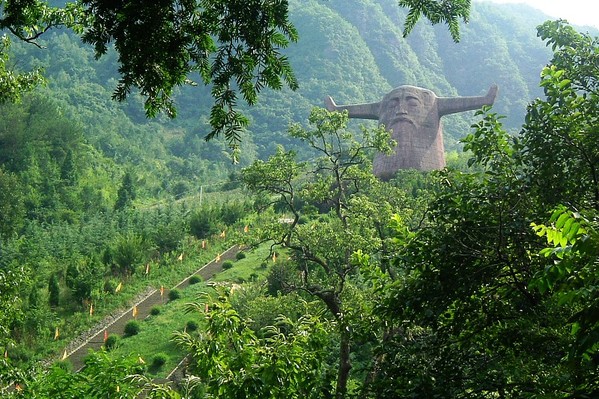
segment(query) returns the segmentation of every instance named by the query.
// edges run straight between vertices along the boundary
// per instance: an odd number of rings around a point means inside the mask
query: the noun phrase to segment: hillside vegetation
[[[559,21],[546,21],[527,7],[473,3],[469,24],[461,26],[459,44],[446,28],[420,21],[406,39],[402,35],[406,12],[393,0],[290,0],[290,17],[301,39],[284,50],[299,82],[299,89],[262,90],[255,105],[238,104],[252,122],[243,133],[238,164],[223,138],[203,139],[214,130],[212,87],[178,87],[174,96],[178,117],[147,119],[148,98],[134,93],[121,103],[111,99],[119,83],[118,54],[112,47],[100,58],[71,31],[55,29],[38,38],[41,48],[16,40],[10,50],[20,69],[33,70],[42,65],[48,82],[17,101],[0,103],[0,300],[0,394],[7,397],[72,398],[136,397],[142,392],[153,398],[522,398],[591,398],[599,394],[598,258],[599,232],[598,40]],[[449,168],[439,171],[401,170],[387,183],[372,175],[372,153],[390,151],[393,144],[385,129],[319,108],[328,94],[340,104],[377,101],[394,86],[409,84],[430,88],[440,96],[468,96],[484,94],[494,82],[501,90],[495,106],[443,119]],[[128,307],[143,293],[181,280],[235,243],[244,246],[242,255],[221,264],[226,272],[214,279],[220,283],[197,286],[186,292],[171,291],[173,303],[155,310],[148,322],[133,321],[126,337],[113,337],[103,350],[89,354],[82,372],[72,373],[68,361],[54,361],[96,324]],[[186,356],[186,377],[166,386],[153,380]]]

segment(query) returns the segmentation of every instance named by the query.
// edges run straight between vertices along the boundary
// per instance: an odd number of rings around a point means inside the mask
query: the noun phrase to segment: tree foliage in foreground
[[[361,250],[380,255],[386,235],[379,229],[390,215],[391,204],[403,197],[392,191],[389,199],[379,191],[380,184],[372,174],[369,156],[374,151],[389,152],[394,144],[385,130],[381,128],[371,130],[363,128],[359,135],[346,130],[347,114],[330,112],[315,108],[308,119],[312,128],[306,129],[297,124],[290,127],[290,135],[299,138],[314,150],[318,157],[309,163],[298,163],[293,152],[285,152],[282,148],[267,161],[258,161],[242,171],[242,178],[249,189],[270,198],[275,206],[291,216],[287,223],[281,223],[277,216],[269,222],[264,219],[257,235],[257,240],[273,242],[273,252],[278,248],[290,250],[292,262],[285,262],[278,274],[278,284],[284,291],[301,291],[319,299],[335,322],[338,344],[336,398],[347,397],[352,367],[352,355],[360,322],[361,305],[352,299],[359,288],[354,285],[358,279],[359,269],[353,258],[354,251]]]
[[[295,322],[284,316],[279,316],[274,324],[263,328],[259,335],[249,327],[248,321],[242,319],[231,305],[229,289],[221,287],[216,289],[215,295],[206,295],[203,301],[187,305],[189,312],[204,315],[207,324],[199,336],[185,332],[175,333],[175,340],[191,354],[189,372],[199,379],[199,388],[208,397],[231,398],[320,398],[329,389],[324,371],[326,367],[325,359],[326,355],[321,349],[327,345],[328,333],[328,325],[316,315],[304,315]]]
[[[539,34],[556,50],[552,63],[543,70],[541,84],[548,95],[530,105],[526,123],[520,137],[511,137],[503,129],[497,115],[484,111],[482,120],[474,126],[475,131],[464,140],[466,149],[472,152],[471,164],[476,170],[464,172],[447,170],[439,173],[436,191],[424,227],[407,235],[405,230],[397,230],[397,238],[406,243],[397,254],[395,264],[402,279],[391,282],[379,277],[377,316],[387,332],[375,351],[377,361],[369,391],[376,397],[472,397],[583,398],[594,397],[599,393],[597,375],[599,344],[599,325],[597,315],[597,231],[594,172],[596,161],[593,152],[597,103],[594,68],[598,42],[558,21],[539,26]],[[560,202],[576,208],[570,211]],[[538,224],[548,218],[548,225]]]

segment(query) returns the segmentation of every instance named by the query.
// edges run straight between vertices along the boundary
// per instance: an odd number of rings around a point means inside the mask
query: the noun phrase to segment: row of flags
[[[58,326],[55,329],[54,340],[58,340],[60,337],[60,330]],[[132,315],[135,319],[138,314],[138,309],[136,304],[132,309]],[[119,283],[113,292],[117,293],[121,291],[123,286],[121,281]],[[93,303],[90,303],[89,309],[89,313],[90,317],[94,315],[94,308]],[[106,342],[108,338],[108,332],[106,328],[104,331],[103,342]],[[68,358],[68,354],[66,348],[60,360],[64,360]],[[148,275],[150,271],[150,263],[146,263],[145,274]],[[160,294],[161,298],[163,298],[165,290],[163,285],[161,285],[160,290]],[[226,238],[226,232],[224,229],[219,235],[220,238]],[[218,253],[215,259],[216,262],[220,262],[222,254]],[[183,261],[184,253],[182,252],[177,258],[178,261]],[[245,234],[249,232],[249,226],[245,225],[243,230]],[[206,249],[206,240],[202,240],[202,244],[201,245],[202,249]],[[272,260],[276,263],[276,254],[273,254]],[[9,353],[5,349],[4,356],[6,359]],[[208,312],[208,306],[206,303],[205,312]]]

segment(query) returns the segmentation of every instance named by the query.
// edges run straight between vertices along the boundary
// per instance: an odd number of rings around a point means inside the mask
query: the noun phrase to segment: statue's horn
[[[490,87],[488,93],[484,96],[462,97],[455,97],[451,98],[447,97],[439,97],[437,100],[439,116],[460,112],[478,109],[485,105],[493,105],[497,94],[498,88],[495,84]]]
[[[380,102],[374,103],[359,104],[338,106],[333,99],[329,95],[324,100],[326,109],[330,111],[340,111],[347,110],[350,118],[370,119],[379,120]]]

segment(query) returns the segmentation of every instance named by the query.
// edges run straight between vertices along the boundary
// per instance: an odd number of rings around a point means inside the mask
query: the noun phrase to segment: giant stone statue
[[[437,97],[432,91],[414,86],[405,85],[396,88],[384,96],[381,102],[338,106],[329,95],[325,100],[326,108],[330,111],[340,111],[347,110],[350,118],[375,119],[391,131],[391,136],[397,143],[394,153],[388,156],[380,153],[376,154],[373,165],[374,173],[377,177],[386,180],[394,176],[398,169],[410,169],[427,170],[442,169],[445,165],[442,129],[440,118],[445,115],[477,109],[485,105],[493,105],[497,92],[497,86],[493,85],[485,96],[467,97]]]

